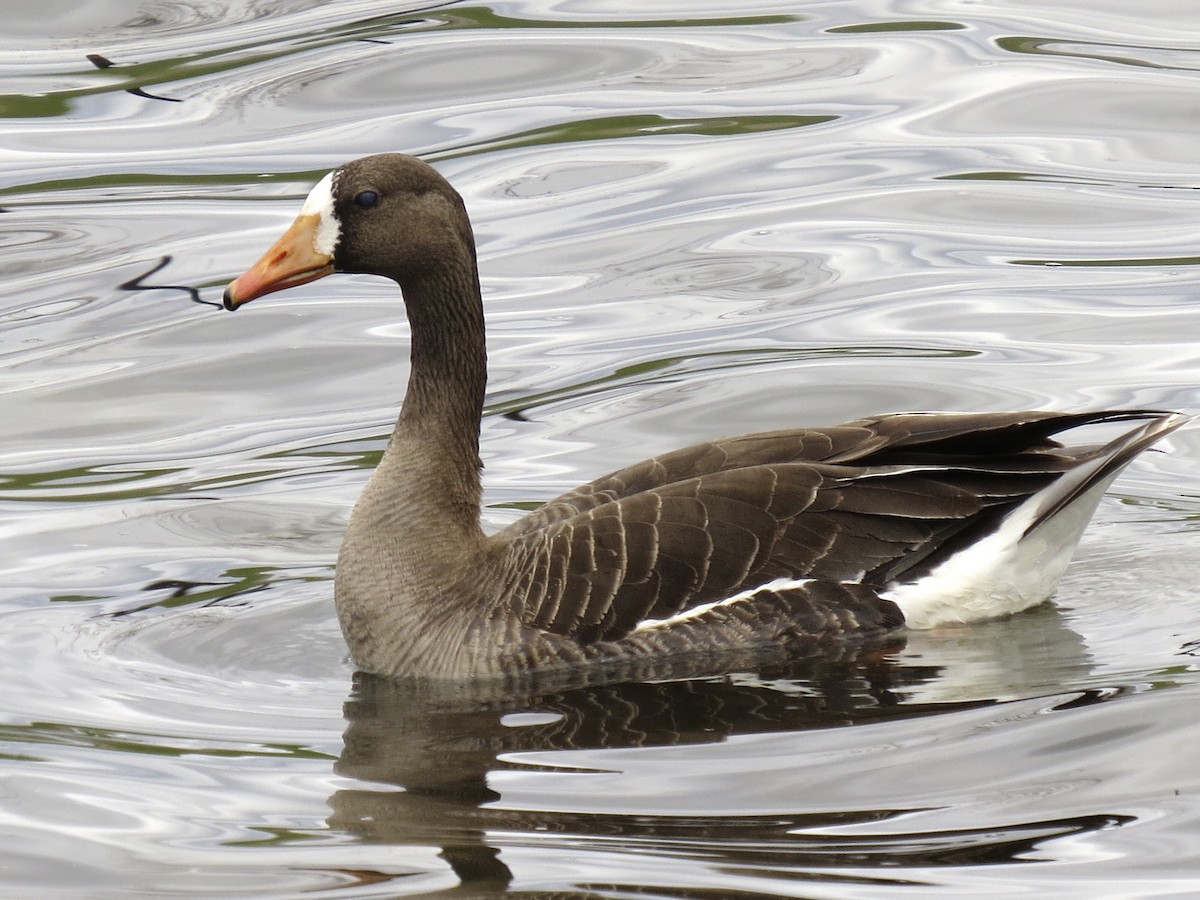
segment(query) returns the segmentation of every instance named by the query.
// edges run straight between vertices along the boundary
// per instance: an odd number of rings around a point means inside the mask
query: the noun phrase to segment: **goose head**
[[[448,266],[475,266],[473,238],[462,198],[433,168],[414,158],[396,152],[360,158],[331,171],[312,189],[295,221],[254,265],[229,285],[224,294],[224,307],[230,311],[264,295],[308,283],[335,272],[381,275],[404,285]]]

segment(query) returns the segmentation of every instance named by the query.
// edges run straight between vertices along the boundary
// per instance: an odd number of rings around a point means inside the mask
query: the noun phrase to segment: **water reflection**
[[[1098,60],[1119,65],[1173,70],[1194,71],[1199,68],[1196,50],[1162,46],[1095,42],[1078,40],[1066,41],[1058,38],[1026,36],[1011,36],[998,39],[996,43],[1000,48],[1013,53],[1068,57],[1086,60]]]
[[[412,849],[437,847],[466,892],[507,887],[517,877],[507,862],[511,848],[549,840],[586,850],[719,861],[723,871],[743,876],[762,870],[778,877],[820,869],[834,882],[883,883],[892,880],[881,872],[864,877],[863,870],[886,866],[935,867],[1022,862],[1031,849],[1050,839],[1113,827],[1132,818],[1116,814],[1088,814],[1057,819],[1011,819],[930,832],[905,822],[920,806],[890,806],[886,796],[842,809],[815,801],[789,807],[789,790],[773,797],[767,782],[780,761],[749,742],[741,775],[744,793],[698,764],[687,780],[692,804],[709,812],[665,812],[650,792],[637,810],[614,798],[610,812],[571,780],[581,776],[627,782],[638,765],[629,749],[685,748],[694,764],[719,745],[772,734],[787,738],[798,754],[788,768],[807,771],[809,779],[836,778],[843,760],[820,750],[805,759],[806,736],[860,729],[871,756],[881,752],[873,725],[921,732],[920,719],[989,710],[996,702],[979,693],[967,700],[950,699],[938,686],[946,678],[932,639],[921,654],[907,654],[903,640],[869,646],[849,646],[827,656],[725,677],[681,679],[664,669],[665,680],[644,680],[654,672],[638,672],[640,681],[547,688],[533,684],[514,694],[511,684],[434,689],[358,673],[344,711],[348,724],[336,772],[365,783],[333,793],[329,825],[365,841]],[[1021,660],[1025,667],[1061,663],[1056,654],[1079,655],[1078,636],[1049,619],[1044,653]],[[504,773],[520,772],[540,783],[536,791],[508,790]],[[1069,697],[1062,708],[1082,707],[1114,696],[1098,692]],[[946,658],[949,668],[972,669],[953,648]],[[761,753],[762,774],[756,773],[755,752]],[[924,691],[940,700],[916,700]],[[1013,645],[992,648],[998,657]]]
[[[607,684],[504,696],[507,690],[484,687],[426,692],[411,685],[357,673],[354,695],[344,708],[348,722],[338,774],[403,790],[345,788],[332,795],[330,825],[367,841],[408,846],[438,846],[465,888],[503,887],[513,876],[487,837],[491,831],[610,836],[633,846],[681,824],[669,816],[659,819],[555,810],[505,809],[501,792],[488,783],[494,772],[524,766],[518,755],[529,752],[709,744],[739,734],[824,728],[889,717],[908,718],[950,708],[895,705],[892,679],[920,677],[916,669],[902,672],[888,661],[884,648],[866,650],[848,648],[844,655],[797,664],[772,675],[785,677],[794,690],[782,690],[767,681],[747,677]],[[785,839],[789,828],[877,819],[891,814],[874,809],[860,814],[797,816],[764,815],[686,823],[688,840],[702,844],[721,839],[765,841]]]

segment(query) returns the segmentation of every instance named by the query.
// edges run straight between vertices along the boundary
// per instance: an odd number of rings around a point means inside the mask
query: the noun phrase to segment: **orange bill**
[[[224,292],[224,307],[229,310],[267,294],[310,282],[330,274],[334,271],[332,257],[315,249],[321,218],[319,214],[301,214],[268,251],[249,269],[229,285]]]

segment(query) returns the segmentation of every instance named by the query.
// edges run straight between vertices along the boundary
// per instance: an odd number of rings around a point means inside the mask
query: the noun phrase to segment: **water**
[[[513,697],[415,697],[352,672],[331,608],[331,575],[341,527],[391,424],[406,375],[406,326],[392,286],[372,278],[332,278],[230,315],[209,307],[291,218],[310,185],[336,163],[395,148],[431,159],[464,193],[477,227],[489,314],[492,377],[483,434],[488,526],[620,463],[713,435],[908,409],[1200,405],[1196,164],[1200,17],[1190,2],[931,0],[768,4],[519,0],[482,5],[367,2],[43,2],[6,16],[0,102],[0,348],[5,436],[0,453],[0,684],[0,895],[18,897],[365,897],[514,891],[576,896],[1194,896],[1200,893],[1200,781],[1195,764],[1200,645],[1198,428],[1185,429],[1133,465],[1101,507],[1054,605],[986,626],[913,635],[859,654],[721,679],[618,685]]]

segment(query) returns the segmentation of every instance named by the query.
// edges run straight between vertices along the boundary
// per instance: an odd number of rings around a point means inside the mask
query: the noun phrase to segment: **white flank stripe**
[[[335,213],[333,196],[335,171],[329,173],[317,183],[309,193],[299,215],[314,215],[318,217],[318,225],[314,240],[314,248],[319,254],[332,257],[340,237],[340,225]]]
[[[780,591],[800,587],[812,582],[811,578],[797,579],[779,578],[772,581],[720,600],[714,601],[687,609],[675,615],[661,619],[644,619],[631,634],[670,627],[705,614],[715,609],[731,605],[753,599],[760,591]]]

